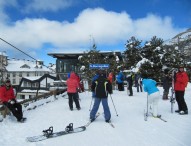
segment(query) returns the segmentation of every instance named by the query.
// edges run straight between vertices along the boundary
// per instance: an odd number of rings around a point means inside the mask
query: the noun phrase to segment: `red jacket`
[[[77,88],[79,88],[79,81],[78,83],[77,78],[75,74],[75,73],[72,72],[70,75],[70,76],[69,80],[68,78],[66,82],[67,86],[67,92],[70,93],[76,93],[77,92]]]
[[[175,91],[185,91],[185,89],[189,80],[188,77],[187,73],[183,71],[183,72],[178,71],[180,72],[176,73],[176,77],[174,87]]]
[[[107,79],[110,81],[111,84],[113,80],[113,74],[111,73],[109,73],[109,75]]]
[[[0,89],[0,100],[3,102],[7,102],[11,99],[15,99],[14,91],[12,85],[8,90],[5,85],[3,86],[1,86]]]

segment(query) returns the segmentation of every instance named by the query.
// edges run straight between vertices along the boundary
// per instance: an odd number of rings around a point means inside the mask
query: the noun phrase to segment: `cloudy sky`
[[[184,31],[189,28],[191,28],[191,0],[0,0],[0,51],[6,51],[6,52],[10,58],[20,58],[31,59],[31,58],[12,47],[3,41],[4,40],[10,43],[19,49],[36,59],[44,60],[46,65],[51,62],[55,64],[55,59],[47,55],[47,53],[70,52],[88,51],[93,42],[97,43],[98,50],[125,50],[124,45],[128,39],[132,36],[144,41],[149,40],[155,35],[165,40],[167,40],[173,37],[180,32]]]

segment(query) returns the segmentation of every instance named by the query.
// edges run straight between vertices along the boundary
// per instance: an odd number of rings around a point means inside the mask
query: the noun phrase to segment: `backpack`
[[[109,85],[109,81],[104,78],[98,78],[95,82],[96,86],[95,87],[95,93],[96,97],[101,98],[106,98],[108,96],[107,87],[106,87],[108,83]]]

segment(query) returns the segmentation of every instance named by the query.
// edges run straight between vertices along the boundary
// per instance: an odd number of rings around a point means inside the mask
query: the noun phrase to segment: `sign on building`
[[[108,69],[109,68],[109,64],[89,64],[89,68],[92,69]]]

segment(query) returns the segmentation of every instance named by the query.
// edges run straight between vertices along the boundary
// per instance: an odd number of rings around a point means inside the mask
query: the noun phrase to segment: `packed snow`
[[[92,98],[91,96],[91,92],[87,92],[80,93],[80,98],[81,110],[74,109],[73,111],[69,111],[68,101],[66,93],[58,96],[56,101],[53,96],[46,99],[31,103],[28,107],[23,107],[24,115],[28,120],[24,123],[18,123],[15,117],[11,116],[7,116],[0,124],[0,146],[73,146],[191,146],[191,141],[190,137],[191,133],[191,112],[187,115],[180,115],[176,113],[171,113],[171,104],[169,100],[162,100],[162,96],[163,88],[159,87],[161,96],[161,100],[159,102],[159,111],[162,116],[168,122],[165,122],[157,118],[149,117],[147,121],[144,120],[144,110],[146,107],[146,101],[147,94],[144,92],[137,92],[135,87],[133,88],[134,94],[133,96],[128,96],[127,90],[123,91],[114,90],[114,93],[108,97],[109,104],[112,116],[111,120],[115,128],[104,121],[103,110],[101,103],[98,111],[102,114],[91,124],[90,124],[84,132],[70,134],[37,142],[27,142],[26,137],[41,135],[43,130],[47,129],[52,125],[55,133],[64,129],[69,123],[73,123],[74,127],[85,125],[89,120],[89,116]],[[191,103],[191,84],[188,84],[185,94],[185,98],[189,110]],[[174,110],[177,110],[177,102],[174,105]]]

